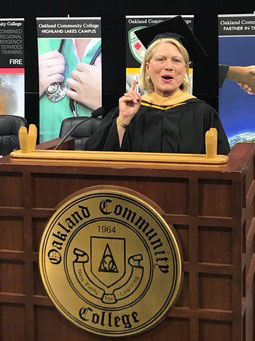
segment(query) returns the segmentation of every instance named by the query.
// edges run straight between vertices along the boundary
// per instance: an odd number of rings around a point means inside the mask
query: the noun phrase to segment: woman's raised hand
[[[131,120],[136,114],[140,107],[141,100],[141,96],[139,92],[138,94],[135,89],[136,87],[136,83],[138,83],[134,80],[133,79],[130,90],[122,96],[119,100],[119,117],[125,124],[129,124]]]

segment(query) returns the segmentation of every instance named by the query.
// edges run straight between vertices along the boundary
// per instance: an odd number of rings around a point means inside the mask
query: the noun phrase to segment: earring
[[[149,81],[151,80],[150,75],[147,76],[147,77],[148,82]]]

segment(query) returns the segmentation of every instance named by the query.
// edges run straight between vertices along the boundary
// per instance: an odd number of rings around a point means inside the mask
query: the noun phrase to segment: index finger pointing
[[[130,90],[134,92],[136,92],[136,85],[137,83],[135,79],[134,79],[131,84],[131,86]]]

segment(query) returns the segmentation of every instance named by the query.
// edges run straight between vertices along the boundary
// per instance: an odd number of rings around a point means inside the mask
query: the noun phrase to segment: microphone
[[[63,138],[57,145],[54,149],[55,150],[57,150],[66,140],[77,127],[86,122],[92,118],[96,118],[105,114],[105,109],[102,107],[100,107],[98,108],[92,112],[90,117],[86,117],[85,119],[81,121],[71,128]]]

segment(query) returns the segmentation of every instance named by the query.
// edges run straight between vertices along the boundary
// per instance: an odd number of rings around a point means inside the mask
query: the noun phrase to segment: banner
[[[0,19],[0,115],[15,115],[24,117],[24,96],[25,92],[24,81],[24,18],[19,19]]]
[[[47,141],[59,137],[59,133],[62,121],[66,118],[76,116],[90,116],[91,112],[102,105],[102,88],[101,65],[101,18],[71,18],[37,18],[38,49],[39,63],[40,129],[40,142]]]
[[[255,14],[239,15],[218,15],[219,44],[219,78],[222,79],[219,90],[219,113],[227,135],[231,148],[238,142],[255,142],[255,117],[254,113],[255,97],[248,94],[239,86],[235,80],[238,80],[244,72],[248,71],[246,67],[251,66],[255,64]],[[226,75],[226,67],[224,71],[224,65],[229,66],[229,72],[235,72],[234,80],[228,79],[230,74]],[[240,66],[240,68],[233,69],[233,66]]]
[[[139,74],[139,69],[143,59],[146,49],[138,38],[135,33],[138,30],[161,22],[162,21],[172,18],[174,15],[163,16],[161,15],[155,15],[151,16],[126,16],[126,40],[127,44],[126,49],[126,91],[129,91],[131,84],[134,79],[138,82]],[[194,16],[190,15],[184,15],[182,16],[191,30],[193,31],[194,23]],[[189,70],[190,80],[191,85],[190,90],[192,94],[192,79],[193,71],[192,64]],[[142,94],[143,92],[139,87],[137,82],[137,87],[136,91]]]

